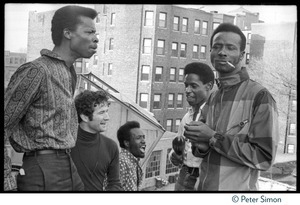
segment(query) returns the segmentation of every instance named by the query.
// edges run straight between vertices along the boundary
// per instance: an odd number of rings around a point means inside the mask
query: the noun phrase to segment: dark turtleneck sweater
[[[104,191],[105,182],[104,181],[107,174],[107,181],[105,189],[107,191],[117,191],[121,190],[121,185],[119,175],[119,153],[117,144],[111,139],[99,133],[90,133],[85,131],[78,125],[78,134],[77,138],[76,145],[71,152],[72,158],[75,164],[79,174],[85,186],[86,191]]]

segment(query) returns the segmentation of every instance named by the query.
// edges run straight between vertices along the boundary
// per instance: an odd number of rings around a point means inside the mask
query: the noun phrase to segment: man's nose
[[[98,43],[99,41],[99,40],[96,35],[93,40],[93,42]]]
[[[107,112],[104,117],[105,120],[109,120],[110,118],[108,112]]]
[[[226,57],[226,52],[225,48],[226,50],[225,46],[223,46],[218,53],[218,55],[220,55],[224,56],[225,55]]]
[[[191,91],[191,87],[190,86],[186,86],[185,91],[188,93],[192,92]]]

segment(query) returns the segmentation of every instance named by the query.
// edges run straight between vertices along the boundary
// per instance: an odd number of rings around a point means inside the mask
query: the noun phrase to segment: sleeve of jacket
[[[40,89],[40,85],[44,77],[44,73],[43,69],[40,69],[34,66],[30,63],[26,63],[17,69],[17,70],[13,75],[9,83],[5,93],[4,108],[4,128],[8,136],[10,136],[11,132],[14,128],[20,121],[26,113],[31,103],[35,100],[38,95],[39,89]]]
[[[120,179],[119,158],[119,153],[118,148],[116,143],[114,142],[112,147],[111,147],[114,151],[114,155],[112,156],[112,160],[109,166],[107,176],[107,185],[106,190],[109,191],[122,191]]]
[[[250,125],[248,135],[238,133],[235,135],[231,135],[227,134],[223,135],[222,139],[218,139],[214,141],[212,145],[213,149],[222,155],[238,163],[245,165],[254,169],[265,170],[269,169],[274,161],[276,154],[279,139],[278,122],[278,113],[276,103],[272,96],[267,90],[263,90],[258,93],[254,101],[253,110],[253,118]]]

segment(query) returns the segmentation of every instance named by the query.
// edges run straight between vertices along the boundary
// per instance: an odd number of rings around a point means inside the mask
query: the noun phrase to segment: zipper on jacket
[[[227,133],[234,128],[238,127],[238,126],[242,128],[250,121],[247,119],[245,120],[244,120],[237,124],[233,126],[224,133],[226,134]]]

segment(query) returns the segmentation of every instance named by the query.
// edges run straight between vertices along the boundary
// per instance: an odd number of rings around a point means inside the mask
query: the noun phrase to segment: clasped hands
[[[186,124],[184,127],[185,128],[184,135],[187,139],[189,139],[192,145],[192,147],[196,147],[197,148],[202,152],[206,152],[209,148],[209,141],[210,139],[216,132],[213,130],[206,124],[200,121],[193,121],[191,122]]]

